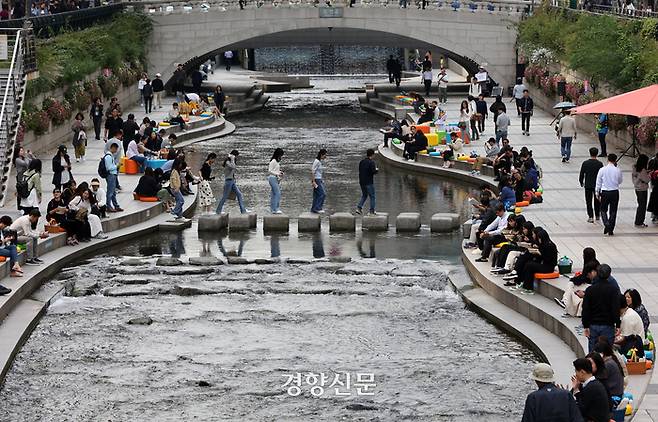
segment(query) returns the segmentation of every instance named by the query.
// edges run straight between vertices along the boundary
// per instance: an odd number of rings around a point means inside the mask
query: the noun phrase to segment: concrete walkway
[[[533,151],[533,156],[543,171],[544,202],[525,208],[522,214],[529,220],[547,230],[558,247],[559,256],[567,255],[574,260],[574,271],[582,268],[582,249],[589,246],[596,250],[599,261],[609,264],[622,289],[634,288],[639,291],[648,310],[653,324],[658,323],[658,281],[656,277],[658,263],[655,252],[658,245],[658,226],[651,224],[649,213],[646,221],[649,227],[645,229],[634,228],[636,201],[631,178],[631,167],[635,159],[625,156],[619,164],[624,176],[620,205],[614,237],[603,236],[603,225],[587,223],[583,189],[579,185],[578,178],[581,162],[589,157],[588,148],[599,145],[593,127],[591,133],[580,133],[572,148],[571,163],[561,163],[560,146],[553,128],[549,124],[554,117],[541,110],[536,110],[531,123],[531,136],[521,136],[520,119],[516,117],[512,104],[507,105],[513,122],[508,135],[512,145],[518,150],[524,145]],[[582,350],[585,341],[578,318],[561,318],[562,311],[551,299],[559,294],[567,281],[565,277],[547,282],[541,294],[529,297],[509,294],[498,286],[499,280],[489,275],[490,264],[473,262],[468,251],[465,259],[468,267],[478,275],[479,282],[490,294],[533,320],[548,320],[543,324],[557,327],[553,333],[569,341],[574,351]],[[658,375],[653,371],[645,377],[633,377],[630,389],[642,399],[634,421],[649,421],[658,420]],[[489,119],[484,135],[465,149],[482,153],[484,141],[493,135],[493,125]],[[460,98],[450,98],[448,104],[443,106],[447,111],[450,121],[457,120]],[[570,368],[569,355],[564,355],[565,362],[560,361],[558,371],[563,376]],[[388,160],[400,160],[395,154],[383,151]],[[517,321],[522,328],[525,323],[519,320],[522,316],[518,313]],[[619,152],[609,147],[609,152]]]

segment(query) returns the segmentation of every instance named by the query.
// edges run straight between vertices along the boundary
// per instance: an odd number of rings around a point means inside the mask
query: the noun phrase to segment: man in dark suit
[[[521,422],[583,422],[582,417],[574,399],[570,392],[564,389],[557,387],[554,382],[554,373],[550,365],[543,363],[539,363],[534,366],[530,379],[534,380],[538,386],[538,390],[529,394],[526,400],[523,416]]]
[[[572,378],[572,387],[578,407],[585,422],[609,422],[610,416],[608,395],[605,386],[593,376],[591,362],[585,358],[579,358],[574,361],[575,374]]]

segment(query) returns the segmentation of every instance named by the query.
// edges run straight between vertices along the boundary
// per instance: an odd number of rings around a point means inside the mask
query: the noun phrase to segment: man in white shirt
[[[447,103],[447,97],[448,77],[445,68],[441,68],[441,69],[438,75],[439,100],[439,103]]]
[[[617,158],[616,154],[612,153],[608,155],[608,161],[607,165],[601,168],[597,175],[595,192],[601,204],[601,216],[604,227],[604,235],[613,236],[616,220],[619,198],[619,189],[623,181],[622,171],[616,166]]]
[[[562,163],[568,163],[571,155],[571,148],[573,140],[575,140],[577,135],[577,128],[575,119],[570,114],[570,110],[565,110],[564,115],[560,120],[557,129],[561,144]]]
[[[520,103],[523,97],[523,92],[527,89],[523,83],[522,78],[518,78],[516,84],[513,88],[513,95],[511,100],[509,101],[515,101],[516,103],[516,107],[519,118],[521,116],[521,112]]]
[[[508,217],[509,215],[506,211],[503,204],[499,204],[496,209],[496,218],[479,236],[484,240],[481,258],[476,259],[476,262],[487,262],[488,258],[493,246],[506,240],[506,239],[502,234],[503,230],[507,228]]]
[[[139,163],[140,167],[140,173],[144,171],[147,159],[146,154],[155,155],[154,152],[146,148],[144,144],[144,137],[138,142],[134,139],[130,142],[126,151],[126,158],[130,159]]]
[[[44,262],[38,258],[38,247],[37,243],[39,238],[47,238],[49,235],[47,231],[38,231],[38,223],[42,213],[37,209],[32,209],[28,215],[25,215],[18,218],[11,224],[10,229],[16,231],[17,235],[17,242],[26,244],[27,261],[26,262],[27,265],[39,265]]]

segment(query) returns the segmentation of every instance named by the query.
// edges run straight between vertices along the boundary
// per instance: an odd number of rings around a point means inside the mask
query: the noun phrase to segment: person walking
[[[326,193],[323,180],[323,174],[325,170],[323,163],[327,156],[327,150],[323,148],[318,153],[311,167],[312,175],[311,183],[313,188],[313,200],[311,208],[311,213],[324,213],[323,207],[326,196]]]
[[[616,154],[612,153],[608,155],[608,164],[600,169],[597,175],[595,191],[601,203],[601,215],[604,226],[604,233],[613,237],[619,200],[619,189],[623,180],[623,176],[621,171],[617,166],[617,158]]]
[[[645,223],[647,207],[649,183],[651,178],[647,168],[649,159],[647,155],[641,153],[633,166],[632,173],[632,179],[638,204],[635,216],[635,227],[640,228],[645,228],[649,227]]]
[[[284,174],[280,167],[280,162],[284,153],[283,149],[279,148],[276,148],[269,163],[268,172],[268,179],[271,189],[270,211],[274,214],[282,214],[280,207],[281,198],[280,181]]]
[[[208,212],[212,203],[214,202],[214,198],[210,183],[214,178],[212,175],[212,166],[217,157],[216,153],[209,153],[200,170],[200,175],[201,181],[199,185],[199,205],[204,213]]]
[[[218,110],[220,114],[225,114],[224,107],[226,96],[221,86],[222,85],[217,85],[214,90],[213,97],[213,99],[214,103]]]
[[[564,422],[583,422],[582,417],[572,394],[567,390],[557,387],[555,383],[554,372],[551,366],[545,363],[536,363],[529,378],[535,382],[538,389],[527,396],[521,422],[539,422],[543,421]]]
[[[501,111],[505,112],[506,114],[506,107],[504,103],[502,101],[502,96],[498,95],[495,99],[494,103],[490,106],[489,110],[492,114],[492,119],[494,123],[495,127],[495,133],[498,129],[496,122],[497,118]]]
[[[144,103],[145,111],[147,115],[152,112],[153,98],[154,93],[153,88],[151,84],[151,80],[147,78],[145,81],[144,87],[142,89],[142,94]]]
[[[86,126],[83,121],[84,117],[82,113],[77,113],[71,127],[73,133],[72,144],[73,145],[76,159],[76,162],[84,161],[86,152],[87,141],[86,130]]]
[[[138,82],[138,89],[140,97],[140,106],[144,106],[143,88],[146,83],[147,77],[146,73],[142,73],[142,74]]]
[[[224,189],[222,197],[217,207],[216,212],[217,214],[221,214],[225,203],[229,196],[230,195],[234,195],[238,202],[239,208],[241,213],[244,214],[250,211],[244,207],[242,194],[236,183],[236,178],[237,168],[236,163],[240,151],[233,149],[224,160],[222,164],[224,168]]]
[[[488,116],[488,107],[483,94],[480,94],[475,102],[475,110],[477,115],[477,119],[478,130],[480,135],[484,133],[485,127],[485,121]]]
[[[118,167],[115,159],[115,155],[119,150],[119,142],[110,144],[109,149],[105,154],[103,158],[103,162],[107,173],[106,178],[107,185],[106,200],[107,212],[120,212],[124,210],[119,205],[116,197],[118,184]]]
[[[103,114],[103,106],[101,98],[99,96],[93,100],[90,111],[90,118],[93,123],[95,134],[95,140],[101,140],[101,134]]]
[[[42,199],[42,184],[41,180],[42,164],[41,160],[35,159],[30,161],[28,169],[23,175],[23,179],[27,184],[27,197],[21,198],[19,194],[20,204],[20,208],[23,212],[24,215],[29,214],[32,209],[39,209]]]
[[[506,113],[504,109],[499,109],[497,117],[495,119],[496,130],[496,134],[495,139],[498,145],[501,139],[507,139],[508,135],[508,129],[511,122],[509,117]]]
[[[399,60],[395,58],[393,65],[393,70],[392,75],[393,73],[393,79],[397,88],[401,87],[400,86],[402,73],[402,66]]]
[[[448,80],[448,76],[446,72],[446,69],[442,67],[437,77],[438,81],[439,103],[443,103],[443,104],[447,103],[447,94]]]
[[[422,79],[425,89],[426,98],[427,97],[429,97],[433,79],[433,75],[432,71],[430,66],[430,68],[426,68],[422,73]]]
[[[581,166],[579,177],[580,186],[584,188],[585,192],[585,198],[588,217],[588,222],[591,223],[600,219],[600,202],[598,196],[595,195],[596,181],[599,170],[604,166],[597,158],[598,150],[595,146],[589,149],[590,158],[584,161]]]
[[[70,158],[64,145],[60,145],[56,154],[52,160],[52,166],[53,174],[52,183],[55,188],[59,189],[73,178],[71,171],[71,167]]]
[[[390,55],[386,63],[386,68],[388,73],[389,83],[393,83],[394,82],[394,78],[395,60],[393,56],[394,55]]]
[[[600,153],[599,157],[606,157],[607,155],[606,136],[609,130],[608,125],[608,117],[606,113],[602,113],[597,116],[596,130],[597,131],[601,149],[600,148]]]
[[[560,138],[562,162],[564,163],[568,163],[571,156],[571,149],[573,140],[575,140],[577,135],[577,128],[575,119],[571,115],[570,110],[565,110],[564,115],[559,122],[557,131]]]
[[[586,358],[578,358],[573,363],[575,370],[575,374],[572,378],[572,390],[582,417],[586,422],[609,422],[610,418],[610,407],[608,394],[605,386],[593,374],[592,363]]]
[[[512,100],[511,98],[510,102],[514,101],[516,102],[516,106],[518,117],[521,117],[520,106],[520,102],[524,95],[524,93],[527,89],[523,83],[521,78],[517,78],[517,82],[513,89]]]
[[[172,87],[176,96],[178,102],[183,101],[184,92],[184,88],[186,77],[185,71],[182,64],[180,62],[173,74],[173,82]]]
[[[374,149],[368,149],[366,152],[366,158],[362,159],[359,164],[359,182],[362,193],[359,203],[357,205],[356,213],[360,215],[362,214],[362,210],[367,198],[370,198],[370,215],[376,215],[376,199],[374,181],[374,176],[378,171],[375,162],[373,158],[375,153]]]
[[[519,110],[521,115],[522,133],[524,135],[529,136],[530,123],[530,119],[533,114],[534,104],[533,99],[529,96],[529,92],[526,88],[523,92],[523,95],[520,101]]]
[[[600,336],[606,337],[610,344],[614,344],[614,338],[621,323],[620,318],[619,305],[619,288],[610,282],[611,268],[606,264],[602,264],[591,272],[596,272],[595,279],[591,273],[586,275],[594,282],[586,289],[582,305],[582,322],[584,329],[584,334],[588,339],[589,352],[592,352]]]
[[[172,194],[175,200],[175,205],[171,212],[175,219],[179,220],[184,218],[182,213],[185,200],[181,191],[182,184],[181,173],[184,169],[184,161],[179,157],[174,160],[169,180],[169,186]]]
[[[153,94],[154,99],[153,100],[153,105],[158,107],[160,110],[162,107],[162,99],[164,91],[164,84],[161,78],[161,74],[156,72],[155,79],[151,83]]]
[[[234,56],[232,51],[230,50],[229,50],[224,53],[224,58],[225,62],[226,70],[230,72],[231,68],[233,57]]]

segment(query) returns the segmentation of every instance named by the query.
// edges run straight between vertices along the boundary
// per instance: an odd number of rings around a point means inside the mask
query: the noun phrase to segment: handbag
[[[83,222],[87,220],[88,216],[88,210],[85,208],[80,208],[75,214],[75,220]]]

